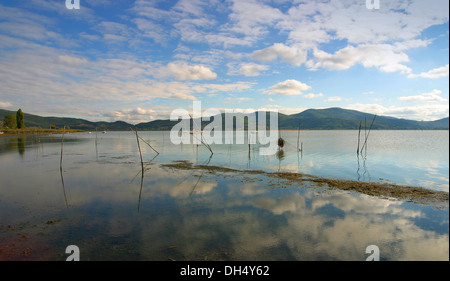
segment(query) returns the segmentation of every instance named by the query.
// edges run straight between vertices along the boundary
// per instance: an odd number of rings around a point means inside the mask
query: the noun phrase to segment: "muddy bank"
[[[194,165],[190,162],[186,161],[175,161],[168,164],[163,164],[160,166],[174,169],[191,170],[202,170],[213,174],[218,173],[231,173],[244,176],[250,174],[283,179],[283,184],[279,182],[278,187],[284,187],[285,184],[307,186],[320,187],[343,190],[358,192],[364,194],[384,198],[392,198],[421,204],[432,205],[436,207],[448,207],[449,196],[449,192],[438,191],[412,186],[399,185],[382,182],[365,182],[349,180],[323,178],[306,174],[287,172],[267,172],[259,170],[238,170],[230,168],[216,166],[202,165]]]

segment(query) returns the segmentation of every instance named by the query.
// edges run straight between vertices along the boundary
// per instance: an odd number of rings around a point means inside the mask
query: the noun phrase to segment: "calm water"
[[[160,165],[178,160],[239,169],[298,172],[326,177],[368,181],[381,181],[420,186],[436,190],[449,191],[449,131],[371,131],[367,151],[362,157],[356,157],[357,131],[302,131],[300,137],[303,147],[302,153],[296,153],[297,132],[280,132],[287,142],[283,152],[272,156],[259,156],[258,146],[238,145],[212,145],[213,158],[203,145],[171,145],[168,132],[141,132],[140,136],[161,153],[157,156],[143,141],[141,145],[146,169],[143,179],[135,135],[130,132],[97,134],[81,134],[66,135],[64,139],[63,173],[60,173],[61,136],[31,137],[0,137],[0,259],[66,260],[65,248],[69,245],[78,245],[82,260],[353,260],[366,260],[366,246],[378,245],[381,260],[449,260],[449,210],[394,200],[382,199],[350,192],[290,184],[281,180],[253,174],[209,173],[199,170],[174,170]]]

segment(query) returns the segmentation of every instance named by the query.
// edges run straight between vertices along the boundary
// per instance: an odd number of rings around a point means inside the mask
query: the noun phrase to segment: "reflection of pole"
[[[97,136],[97,127],[96,127],[95,142],[96,157],[97,162],[98,160],[98,149],[97,145],[98,147]]]
[[[203,177],[204,169],[202,169],[201,175],[199,177],[195,185],[194,185],[192,190],[191,191],[189,196],[191,196],[194,192],[198,184],[202,177]],[[210,162],[213,155],[214,154],[211,154],[206,164],[206,166],[208,166]]]
[[[138,211],[139,213],[140,209],[141,196],[143,184],[144,174],[144,170],[142,170],[141,177],[140,190],[139,194],[138,207]]]
[[[60,173],[62,183],[64,198],[65,198],[66,208],[68,208],[68,202],[66,194],[65,185],[64,183],[63,172],[61,168]]]
[[[361,175],[360,177],[359,169],[360,171],[360,166],[359,157],[357,157],[357,163],[358,167],[356,172],[358,176],[358,179],[357,179],[359,182]]]
[[[61,141],[61,149],[60,166],[60,174],[63,188],[63,192],[65,200],[66,206],[68,209],[68,203],[66,194],[64,181],[63,174],[63,169],[62,165],[63,161],[63,146],[65,131],[65,127],[64,125],[63,133]]]

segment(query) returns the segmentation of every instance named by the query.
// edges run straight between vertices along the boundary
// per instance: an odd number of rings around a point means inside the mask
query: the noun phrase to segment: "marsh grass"
[[[316,187],[329,187],[329,188],[356,192],[372,196],[402,200],[425,205],[434,205],[437,207],[445,203],[448,207],[449,196],[449,192],[431,190],[420,187],[399,185],[382,182],[369,182],[349,180],[323,178],[307,174],[286,172],[267,172],[259,170],[238,170],[224,167],[204,165],[193,165],[190,161],[181,160],[166,164],[162,164],[161,166],[174,169],[191,170],[201,170],[206,171],[212,174],[223,173],[231,173],[244,176],[250,174],[276,178],[284,179],[286,183],[293,185],[309,186]],[[279,183],[277,187],[285,187],[284,183]]]

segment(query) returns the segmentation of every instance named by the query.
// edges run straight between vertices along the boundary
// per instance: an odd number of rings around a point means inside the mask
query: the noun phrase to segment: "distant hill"
[[[26,113],[24,114],[25,123],[26,127],[31,127],[48,128],[52,125],[56,126],[57,128],[61,128],[65,126],[69,126],[73,129],[79,129],[89,131],[94,131],[97,127],[97,130],[129,130],[131,126],[134,126],[122,121],[110,122],[92,122],[87,120],[75,118],[59,117],[43,117]],[[11,111],[0,109],[0,121],[3,121],[4,116],[12,114],[15,115],[16,113],[15,111]]]
[[[301,127],[304,129],[358,129],[361,121],[363,127],[365,123],[369,127],[375,115],[358,111],[339,108],[328,108],[326,109],[309,109],[297,114],[290,115],[290,117],[300,121],[301,119]],[[408,129],[412,130],[419,129],[440,129],[449,130],[449,117],[435,121],[419,121],[383,116],[376,116],[372,129],[392,129],[403,130]]]
[[[368,128],[374,118],[373,114],[358,111],[339,108],[328,108],[326,109],[309,109],[297,114],[287,115],[279,113],[279,128],[282,130],[297,130],[300,122],[302,129],[318,130],[323,129],[331,130],[336,129],[358,129],[361,122],[363,127],[365,123]],[[122,121],[110,122],[94,122],[82,119],[74,118],[50,117],[43,117],[24,113],[26,127],[33,127],[48,128],[52,125],[61,128],[68,125],[73,129],[79,129],[88,131],[101,130],[109,130],[114,131],[129,130],[133,125]],[[403,130],[449,130],[449,117],[434,121],[419,121],[382,116],[376,116],[372,129]],[[141,123],[136,125],[139,130],[170,130],[179,121],[161,120],[156,120],[145,123]],[[3,120],[5,115],[14,114],[17,112],[0,109],[0,120]],[[269,124],[268,120],[269,112],[265,115],[267,119],[266,124]],[[225,120],[223,113],[222,118],[223,128]],[[210,122],[202,122],[203,127]]]
[[[302,129],[316,130],[353,129],[358,130],[360,123],[368,128],[371,124],[375,115],[358,111],[339,108],[328,108],[326,109],[309,109],[297,114],[287,115],[279,113],[279,128],[282,130],[297,130],[300,123]],[[418,121],[382,116],[376,116],[372,129],[401,130],[449,130],[449,117],[435,121]],[[179,121],[162,120],[150,121],[152,122],[137,124],[138,128],[142,130],[169,130]],[[222,114],[222,126],[225,127],[225,121],[224,114]],[[269,124],[269,112],[266,115],[266,124]],[[203,122],[203,126],[207,125],[210,122]]]

